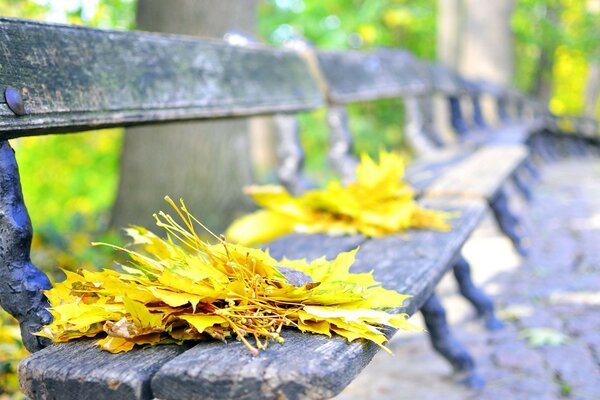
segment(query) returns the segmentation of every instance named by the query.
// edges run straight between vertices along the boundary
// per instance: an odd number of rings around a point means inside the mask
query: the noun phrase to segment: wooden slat
[[[428,63],[430,79],[432,81],[433,89],[438,92],[448,95],[462,95],[467,93],[467,88],[463,85],[459,76],[447,67],[437,62]]]
[[[456,213],[455,217],[450,221],[452,228],[450,232],[444,232],[429,230],[412,230],[405,234],[390,235],[380,238],[372,239],[361,245],[356,261],[351,270],[356,273],[373,271],[376,280],[380,281],[385,288],[412,295],[400,311],[413,315],[430,296],[439,280],[452,266],[453,262],[460,252],[464,243],[480,222],[486,208],[482,201],[475,199],[435,198],[425,197],[419,200],[420,204],[428,208]]]
[[[516,122],[502,127],[492,132],[490,136],[489,144],[526,144],[531,135],[544,129],[545,123],[544,119],[537,118],[532,120]]]
[[[29,135],[82,130],[165,121],[186,120],[308,110],[322,105],[322,97],[304,61],[293,51],[259,47],[240,47],[213,40],[201,40],[191,37],[141,32],[121,32],[0,18],[0,139]],[[10,86],[19,89],[23,95],[27,115],[18,117],[8,108],[3,95],[5,88]]]
[[[490,199],[494,196],[508,178],[512,174],[528,155],[528,149],[522,145],[495,145],[481,147],[469,157],[447,170],[425,189],[425,193],[429,196],[445,196],[470,197]]]
[[[473,82],[477,87],[479,92],[482,93],[488,94],[493,97],[506,97],[506,89],[500,85],[494,83],[486,80],[478,80]]]
[[[358,51],[320,51],[316,54],[319,66],[327,87],[328,98],[331,102],[339,104],[404,96],[423,93],[429,90],[430,85],[427,79],[426,67],[408,52],[401,50],[380,49],[372,52]]]
[[[31,399],[92,400],[101,399],[112,400],[128,399],[137,400],[153,398],[150,387],[150,378],[163,364],[189,348],[185,346],[166,345],[147,349],[136,349],[128,353],[112,354],[101,350],[94,344],[94,340],[81,340],[76,342],[54,345],[33,354],[19,364],[19,379],[22,392]]]
[[[413,188],[420,192],[424,191],[426,187],[432,184],[444,171],[469,157],[475,149],[471,146],[465,145],[460,146],[448,146],[430,153],[411,161],[408,165],[406,171],[405,178]]]
[[[526,144],[530,136],[543,128],[543,121],[536,119],[537,120],[526,121],[513,123],[492,129],[483,129],[470,131],[468,135],[461,137],[461,142],[482,145],[522,145]]]
[[[289,330],[283,333],[286,341],[283,345],[273,344],[257,357],[252,357],[240,342],[200,344],[165,364],[153,378],[152,387],[154,395],[162,400],[189,399],[284,399],[329,398],[340,392],[364,368],[379,349],[376,345],[360,341],[349,344],[340,337],[328,338],[322,336],[302,334]],[[419,308],[432,292],[434,286],[458,254],[463,243],[478,223],[484,208],[479,202],[446,201],[438,199],[428,204],[438,207],[461,211],[461,215],[453,222],[454,230],[448,233],[421,231],[412,231],[405,235],[395,235],[368,241],[361,246],[353,272],[360,272],[374,270],[375,278],[382,282],[385,287],[414,295],[402,310],[412,314]],[[332,243],[325,243],[317,236],[305,251],[321,254]]]
[[[317,258],[325,256],[326,258],[331,259],[341,252],[351,250],[359,246],[368,239],[360,235],[330,236],[326,234],[315,234],[311,235],[295,234],[291,234],[275,240],[263,246],[264,248],[268,248],[271,256],[278,260],[286,257],[289,259],[302,259],[313,260]]]

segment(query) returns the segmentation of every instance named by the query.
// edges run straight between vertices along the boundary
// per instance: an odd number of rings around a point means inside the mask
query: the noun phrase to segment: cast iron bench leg
[[[584,139],[580,137],[576,137],[578,138],[574,138],[577,149],[577,152],[578,156],[585,157],[588,155],[588,147],[586,144],[585,139]]]
[[[569,156],[571,156],[580,157],[585,156],[585,149],[581,146],[579,138],[577,136],[573,135],[572,137],[568,137],[566,138],[567,144],[567,152]]]
[[[48,339],[33,335],[34,332],[38,332],[43,326],[52,322],[52,317],[47,310],[49,305],[42,291],[51,288],[48,278],[31,263],[30,256],[30,250],[32,238],[32,225],[23,198],[16,159],[12,149],[7,141],[0,141],[0,303],[2,307],[19,321],[24,345],[29,351],[34,352],[48,345]]]
[[[524,176],[522,175],[523,169],[521,167],[512,174],[511,179],[515,186],[522,195],[527,202],[531,202],[533,195],[530,187]]]
[[[446,317],[446,313],[444,308],[436,294],[434,292],[421,308],[421,312],[423,316],[430,338],[433,348],[451,364],[461,383],[472,389],[480,389],[484,387],[485,383],[484,379],[477,373],[475,363],[473,359],[463,344],[458,341],[451,333]]]
[[[528,246],[526,245],[526,241],[522,233],[523,231],[523,227],[519,217],[509,208],[508,199],[504,188],[501,188],[496,195],[490,202],[490,206],[495,216],[500,228],[508,237],[511,240],[519,254],[524,257],[528,255]]]
[[[539,182],[541,179],[541,175],[538,169],[531,158],[531,156],[529,156],[523,161],[522,166],[528,173],[534,182]]]
[[[529,141],[529,144],[536,159],[537,163],[548,162],[548,156],[546,153],[543,143],[542,133],[537,133],[531,137]]]
[[[475,307],[478,316],[483,319],[487,330],[494,331],[501,329],[505,325],[496,316],[492,299],[480,288],[476,286],[472,280],[470,266],[467,260],[461,255],[454,265],[453,270],[456,280],[459,286],[460,293]]]
[[[541,156],[541,157],[545,162],[549,162],[556,161],[557,157],[555,150],[554,144],[552,140],[548,134],[540,134],[537,141],[537,148],[538,152]]]

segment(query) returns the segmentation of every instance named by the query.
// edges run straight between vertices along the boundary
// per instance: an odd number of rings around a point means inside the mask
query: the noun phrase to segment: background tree
[[[165,207],[163,199],[165,195],[185,199],[190,209],[216,232],[222,231],[234,217],[251,205],[240,189],[253,181],[247,120],[234,120],[194,123],[181,123],[147,127],[127,128],[121,157],[120,180],[118,193],[112,216],[112,226],[119,227],[129,224],[153,225],[152,214]],[[223,38],[224,34],[233,29],[245,32],[253,32],[256,21],[256,0],[179,0],[175,2],[160,0],[139,0],[137,8],[137,28],[143,30]]]
[[[578,38],[575,42],[580,44],[587,55],[589,65],[587,74],[585,87],[584,110],[585,116],[597,118],[600,113],[600,29],[599,25],[600,17],[600,0],[587,0],[584,13],[583,30],[583,37]]]
[[[514,0],[491,0],[483,2],[476,0],[438,0],[437,54],[440,61],[469,77],[491,80],[504,85],[510,85],[512,81],[514,48],[510,23],[514,5]]]

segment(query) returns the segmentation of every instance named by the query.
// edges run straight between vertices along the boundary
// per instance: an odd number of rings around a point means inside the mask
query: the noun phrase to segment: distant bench
[[[331,338],[286,330],[284,346],[274,344],[254,358],[240,342],[206,342],[181,346],[165,345],[115,355],[99,350],[90,339],[55,345],[31,334],[51,321],[42,291],[50,286],[47,278],[31,264],[29,253],[32,233],[31,224],[23,200],[16,161],[7,139],[25,136],[90,130],[105,127],[250,116],[262,114],[275,115],[280,123],[284,161],[280,176],[295,192],[303,189],[301,173],[302,156],[294,114],[328,106],[332,136],[332,157],[335,162],[353,162],[350,153],[351,143],[344,112],[345,103],[408,95],[422,99],[432,93],[444,92],[424,78],[424,87],[411,93],[400,80],[414,78],[402,69],[412,65],[401,60],[406,54],[400,51],[341,53],[340,72],[349,65],[364,75],[348,77],[346,98],[341,95],[334,70],[328,70],[328,53],[319,53],[311,60],[295,51],[254,46],[240,47],[221,42],[171,35],[136,32],[117,32],[0,18],[0,77],[0,87],[6,94],[0,105],[0,193],[0,305],[20,321],[24,343],[34,353],[19,365],[20,389],[31,399],[222,399],[329,398],[340,392],[368,363],[380,348],[371,342],[357,341],[350,343],[338,336]],[[462,292],[473,304],[490,329],[499,328],[491,300],[472,283],[469,264],[459,255],[463,244],[479,223],[487,200],[493,206],[492,196],[528,153],[522,142],[505,147],[512,157],[497,156],[503,149],[482,142],[462,147],[462,159],[440,163],[420,161],[408,177],[419,187],[421,204],[458,213],[451,232],[417,231],[375,239],[360,236],[290,235],[268,244],[274,257],[302,258],[331,257],[361,245],[353,272],[374,270],[374,276],[387,288],[413,295],[399,311],[411,314],[422,312],[434,348],[452,364],[459,380],[474,388],[483,384],[470,354],[450,332],[443,306],[433,290],[446,271],[453,270]],[[453,180],[452,188],[495,187],[469,196],[447,190],[444,181]],[[503,168],[466,173],[491,157]],[[390,57],[391,63],[377,64],[378,57]],[[422,133],[414,128],[410,135],[417,137]],[[347,168],[340,177],[348,179]]]

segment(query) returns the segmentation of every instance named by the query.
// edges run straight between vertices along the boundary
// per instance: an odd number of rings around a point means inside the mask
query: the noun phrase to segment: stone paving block
[[[589,332],[585,332],[587,333],[579,339],[584,343],[589,347],[593,357],[598,365],[600,366],[600,336],[597,331],[593,331]]]
[[[554,399],[561,396],[551,375],[547,374],[546,376],[540,377],[533,379],[529,376],[525,375],[517,376],[514,375],[510,378],[497,383],[510,394],[508,397],[504,397],[504,399]],[[493,394],[494,382],[489,383],[490,389],[485,389],[482,394],[487,399],[491,391]]]
[[[528,347],[521,341],[513,341],[495,345],[492,351],[492,358],[494,362],[499,368],[508,369],[530,375],[540,376],[546,374],[547,371],[545,367],[544,358],[535,350]]]
[[[589,309],[589,311],[582,315],[566,319],[566,331],[575,336],[584,336],[590,332],[595,332],[600,336],[600,310]]]
[[[538,307],[535,312],[518,320],[518,325],[523,328],[551,328],[559,331],[563,331],[563,323],[561,319],[555,314],[545,309]]]
[[[573,394],[580,394],[593,395],[600,399],[600,369],[588,347],[579,343],[575,343],[567,345],[545,348],[544,353],[545,358],[550,368],[556,373],[560,380],[568,384],[572,389]]]

